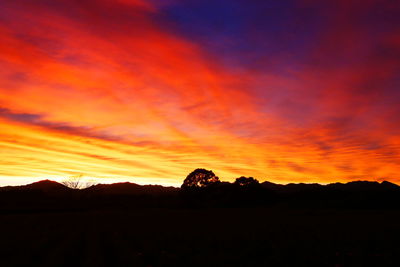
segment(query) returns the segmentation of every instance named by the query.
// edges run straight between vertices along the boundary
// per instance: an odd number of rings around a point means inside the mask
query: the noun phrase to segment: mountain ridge
[[[10,186],[1,186],[0,191],[18,190],[31,189],[47,191],[55,189],[80,190],[87,191],[111,191],[115,192],[119,189],[125,192],[132,191],[136,191],[139,189],[153,189],[154,191],[171,190],[180,190],[180,187],[158,185],[154,184],[142,185],[130,182],[122,182],[107,184],[103,184],[101,183],[90,186],[86,188],[78,189],[72,189],[67,186],[55,181],[47,179],[46,179],[24,185]],[[291,191],[290,189],[307,190],[311,189],[326,188],[344,189],[348,188],[357,189],[370,189],[383,188],[400,189],[400,186],[394,183],[385,180],[381,181],[356,180],[344,183],[342,182],[338,182],[326,184],[312,183],[294,183],[282,184],[265,181],[260,183],[261,187],[277,191],[285,189]],[[221,182],[221,184],[230,185],[234,184],[227,182]]]
[[[44,180],[22,186],[0,187],[0,212],[20,212],[25,211],[34,212],[40,210],[48,212],[73,211],[111,209],[160,208],[212,208],[235,207],[272,207],[305,209],[312,208],[337,208],[341,209],[362,208],[400,208],[400,186],[390,182],[353,181],[346,183],[334,183],[325,185],[317,184],[293,183],[285,185],[272,183],[267,181],[243,186],[236,183],[220,182],[204,187],[186,188],[166,187],[159,185],[140,185],[128,182],[122,183],[92,185],[84,189],[72,189],[55,181]]]

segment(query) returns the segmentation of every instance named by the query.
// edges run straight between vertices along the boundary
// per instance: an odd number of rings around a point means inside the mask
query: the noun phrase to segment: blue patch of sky
[[[297,1],[290,0],[274,1],[270,0],[260,1],[250,1],[239,0],[235,1],[227,0],[216,1],[206,0],[188,0],[161,7],[159,19],[168,21],[167,27],[173,27],[177,33],[200,44],[229,67],[260,68],[266,68],[272,72],[283,72],[289,64],[291,68],[299,68],[302,62],[312,50],[318,38],[318,34],[322,32],[325,21],[319,10],[323,5],[307,6],[309,7],[297,5]]]

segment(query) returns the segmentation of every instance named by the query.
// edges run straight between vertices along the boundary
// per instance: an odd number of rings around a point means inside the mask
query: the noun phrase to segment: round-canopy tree
[[[241,176],[241,177],[236,179],[234,183],[235,185],[244,186],[252,186],[259,185],[259,181],[252,177],[247,177]]]
[[[205,187],[217,182],[219,182],[219,178],[210,170],[203,169],[199,168],[190,173],[186,178],[183,183],[181,187],[184,188],[194,188]]]

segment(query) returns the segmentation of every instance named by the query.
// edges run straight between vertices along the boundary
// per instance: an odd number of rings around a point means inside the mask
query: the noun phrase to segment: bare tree
[[[84,179],[82,174],[78,174],[80,175],[76,175],[69,177],[60,183],[72,189],[83,189],[96,185],[96,184],[94,181],[90,180],[89,181]]]

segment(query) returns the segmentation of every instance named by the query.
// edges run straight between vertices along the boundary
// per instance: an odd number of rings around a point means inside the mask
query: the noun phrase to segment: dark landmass
[[[61,184],[47,180],[27,185],[0,188],[0,266],[7,266],[398,266],[400,249],[400,187],[390,182],[371,182],[361,181],[325,185],[313,184],[295,184],[281,185],[268,182],[247,184],[218,182],[205,187],[179,188],[150,185],[144,186],[131,183],[101,184],[79,190],[69,188]]]
[[[216,183],[206,187],[197,187],[184,189],[173,187],[165,187],[158,185],[140,185],[131,183],[100,184],[79,190],[70,188],[54,181],[46,180],[23,186],[16,186],[0,187],[0,213],[15,212],[25,212],[38,210],[49,211],[102,209],[129,209],[142,207],[165,208],[193,208],[278,207],[305,208],[339,208],[343,209],[350,208],[400,208],[400,186],[386,181],[381,182],[357,181],[346,183],[335,183],[326,185],[314,184],[292,184],[284,185],[267,182],[242,186],[231,183],[223,182]]]

